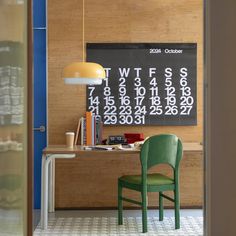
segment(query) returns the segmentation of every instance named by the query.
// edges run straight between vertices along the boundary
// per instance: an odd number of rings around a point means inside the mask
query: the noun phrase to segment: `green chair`
[[[159,220],[162,221],[163,219],[163,198],[165,198],[173,202],[174,202],[175,214],[175,229],[180,229],[180,215],[179,211],[180,207],[179,190],[179,167],[180,161],[182,157],[182,144],[180,140],[176,135],[168,134],[162,134],[160,135],[156,135],[149,138],[145,141],[141,149],[140,155],[141,167],[141,175],[127,175],[123,176],[118,179],[118,224],[121,225],[123,224],[123,210],[122,201],[125,201],[139,205],[142,207],[142,221],[143,233],[147,233],[147,192],[159,192]],[[148,174],[148,169],[159,164],[167,164],[171,166],[173,170],[173,178],[164,175],[159,173],[152,174]],[[136,201],[122,196],[122,188],[127,188],[133,190],[135,190],[141,193],[141,202]],[[165,191],[174,191],[174,199],[162,193]]]

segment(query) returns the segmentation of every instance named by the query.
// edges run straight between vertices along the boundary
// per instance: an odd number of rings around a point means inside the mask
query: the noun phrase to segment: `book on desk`
[[[103,123],[100,116],[95,115],[90,112],[86,111],[85,116],[80,118],[78,124],[76,132],[75,140],[74,145],[77,145],[79,138],[80,135],[80,145],[92,146],[103,143],[102,142],[102,139]]]

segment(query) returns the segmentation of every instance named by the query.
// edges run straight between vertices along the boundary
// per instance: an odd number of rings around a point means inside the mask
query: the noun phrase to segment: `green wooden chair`
[[[175,214],[175,229],[180,229],[180,215],[179,211],[180,207],[179,192],[179,167],[180,161],[182,157],[182,144],[180,140],[176,135],[168,134],[162,134],[160,135],[156,135],[149,138],[145,141],[141,149],[140,155],[141,167],[142,175],[127,175],[123,176],[118,179],[118,224],[121,225],[123,224],[123,210],[122,201],[125,201],[139,205],[142,207],[142,219],[143,233],[147,232],[147,192],[159,192],[159,220],[162,221],[163,219],[163,198],[165,198],[173,202],[174,202]],[[148,174],[148,169],[159,164],[167,164],[171,166],[173,170],[173,178],[164,175],[159,173],[152,174]],[[138,191],[141,193],[141,202],[126,198],[122,196],[122,188],[126,188]],[[162,193],[165,191],[174,191],[174,199]]]

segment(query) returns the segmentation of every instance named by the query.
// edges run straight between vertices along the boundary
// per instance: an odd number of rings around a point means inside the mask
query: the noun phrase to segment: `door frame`
[[[32,26],[32,0],[28,0],[27,11],[27,65],[27,114],[27,137],[28,135],[27,142],[27,232],[27,236],[31,236],[33,233],[33,178],[32,180],[33,172],[33,67],[33,54],[32,47],[33,49]]]

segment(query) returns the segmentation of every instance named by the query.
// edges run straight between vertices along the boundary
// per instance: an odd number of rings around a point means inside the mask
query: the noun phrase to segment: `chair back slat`
[[[153,166],[160,164],[168,164],[174,169],[179,166],[179,163],[182,157],[182,144],[180,140],[176,135],[168,134],[159,134],[161,135],[156,135],[151,137],[145,141],[141,149],[140,157],[141,163],[143,170],[147,170]]]

